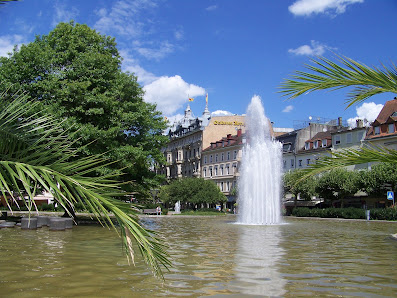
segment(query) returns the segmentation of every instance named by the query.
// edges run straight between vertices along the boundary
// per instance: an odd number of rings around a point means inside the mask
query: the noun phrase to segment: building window
[[[218,162],[218,154],[215,154],[215,162]]]
[[[227,160],[230,160],[230,152],[227,152]]]
[[[346,136],[346,143],[352,143],[352,133],[347,133]]]
[[[230,183],[228,180],[226,183],[226,191],[229,191],[230,189]]]
[[[224,161],[224,153],[221,153],[221,161]]]
[[[224,167],[222,164],[220,167],[220,175],[223,176],[224,174]]]
[[[230,173],[230,166],[228,163],[226,166],[226,175],[229,175]]]
[[[207,169],[205,166],[203,169],[203,176],[206,177],[207,175]]]
[[[237,173],[237,163],[233,163],[233,174]]]
[[[334,140],[334,145],[336,145],[340,144],[340,135],[335,135]]]
[[[322,142],[322,147],[326,147],[327,145],[327,139],[323,139]]]
[[[207,156],[204,156],[204,164],[207,164]]]
[[[301,167],[302,167],[302,160],[299,160],[298,162],[298,166]]]
[[[237,150],[234,150],[233,154],[233,158],[234,160],[237,159]]]
[[[380,133],[380,126],[375,126],[374,129],[375,135],[379,135]]]
[[[213,155],[210,155],[210,159],[209,162],[212,163],[213,161]]]
[[[220,190],[223,191],[224,191],[224,182],[221,182],[220,185]]]
[[[283,152],[289,152],[291,149],[291,143],[284,143],[283,146]]]
[[[310,159],[307,159],[307,165],[311,164],[310,163]]]
[[[388,125],[388,133],[394,133],[395,132],[395,128],[394,123],[392,123]]]
[[[215,166],[214,169],[214,176],[218,176],[218,166]]]
[[[294,168],[294,159],[291,159],[291,168]]]
[[[211,166],[209,168],[209,174],[211,178],[213,175],[213,170]]]
[[[310,148],[310,142],[306,142],[305,145],[305,150],[309,150]]]

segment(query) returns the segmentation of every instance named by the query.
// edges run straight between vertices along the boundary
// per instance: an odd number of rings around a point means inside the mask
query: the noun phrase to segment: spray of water
[[[239,223],[243,224],[264,225],[278,224],[281,223],[281,199],[282,147],[280,142],[272,140],[269,120],[265,115],[263,106],[260,97],[255,95],[252,99],[247,109],[246,122],[246,142],[244,146],[240,172],[240,178],[238,182],[239,195],[238,196]]]

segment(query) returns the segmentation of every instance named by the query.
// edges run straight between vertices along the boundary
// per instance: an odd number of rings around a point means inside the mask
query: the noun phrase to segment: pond
[[[122,250],[120,238],[111,230],[94,225],[76,226],[71,230],[54,232],[45,227],[34,231],[16,228],[0,230],[0,289],[2,297],[154,297],[169,296],[258,297],[262,296],[285,297],[310,296],[397,297],[397,242],[389,236],[397,232],[397,223],[286,218],[285,224],[270,226],[247,226],[235,224],[235,216],[217,217],[147,217],[142,220],[146,226],[161,233],[167,240],[174,267],[166,273],[164,283],[153,277],[137,255],[136,266],[129,266]]]

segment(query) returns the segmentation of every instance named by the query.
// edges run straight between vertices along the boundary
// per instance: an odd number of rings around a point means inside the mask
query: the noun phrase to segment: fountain
[[[263,106],[260,97],[255,95],[252,99],[247,109],[246,122],[246,126],[247,136],[243,151],[240,174],[240,178],[238,182],[239,196],[238,203],[240,224],[265,225],[277,224],[281,223],[281,178],[282,150],[281,143],[273,140],[272,139],[269,120],[265,115]]]

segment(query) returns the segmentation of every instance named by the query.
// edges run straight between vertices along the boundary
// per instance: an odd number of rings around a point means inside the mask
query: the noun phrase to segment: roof
[[[394,132],[390,133],[386,130],[381,128],[380,133],[375,135],[374,131],[374,127],[381,126],[385,124],[392,124],[396,122],[397,122],[397,98],[396,96],[393,100],[387,101],[374,122],[373,122],[368,130],[365,138],[366,140],[379,138],[397,136],[397,130],[395,129],[394,128]]]
[[[237,135],[232,135],[230,134],[223,138],[214,142],[211,142],[211,145],[203,150],[203,152],[207,152],[221,148],[231,147],[236,145],[240,145],[243,144],[243,133],[242,135],[241,130],[240,128]],[[213,144],[216,144],[216,146],[213,146]]]
[[[397,120],[397,117],[394,116],[392,117],[393,113],[397,111],[397,98],[396,96],[393,100],[387,101],[382,109],[379,114],[375,121],[373,122],[373,126],[388,123],[390,119],[391,117],[393,121],[393,122]]]

